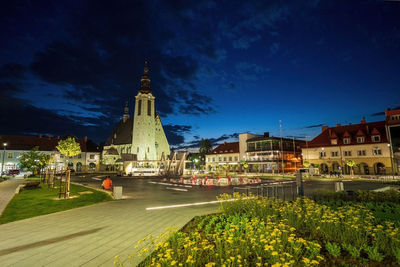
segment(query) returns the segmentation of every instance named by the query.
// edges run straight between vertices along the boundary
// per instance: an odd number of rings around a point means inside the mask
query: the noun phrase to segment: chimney
[[[341,124],[339,123],[335,126],[337,127],[341,127]]]
[[[87,136],[84,137],[84,141],[86,144],[87,140]]]
[[[326,131],[329,127],[327,126],[322,126],[322,132]]]
[[[362,124],[366,124],[366,121],[364,116],[360,123]]]
[[[264,137],[269,137],[269,132],[264,132]]]

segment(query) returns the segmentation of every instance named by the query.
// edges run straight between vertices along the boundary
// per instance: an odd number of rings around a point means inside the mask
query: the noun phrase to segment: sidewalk
[[[9,179],[9,180],[1,182],[0,185],[0,216],[12,198],[14,197],[17,187],[25,181],[22,179]]]
[[[114,256],[120,255],[121,259],[126,259],[138,250],[134,248],[136,242],[149,234],[156,235],[165,232],[165,228],[171,226],[180,228],[196,215],[211,213],[217,211],[219,205],[210,205],[154,210],[146,210],[147,207],[162,206],[165,201],[157,200],[131,200],[113,201],[32,218],[0,225],[0,266],[113,266]],[[136,265],[141,259],[136,259],[132,262],[126,262],[127,266]]]

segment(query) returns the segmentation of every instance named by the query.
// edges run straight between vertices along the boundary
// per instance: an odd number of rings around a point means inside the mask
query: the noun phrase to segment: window
[[[11,152],[8,153],[8,158],[13,158],[13,153]]]
[[[331,139],[331,144],[333,145],[337,145],[337,139]]]
[[[60,158],[64,158],[64,155],[62,154],[60,154]]]
[[[235,161],[238,161],[238,157],[236,155],[235,157]]]
[[[344,138],[343,140],[344,144],[350,144],[350,138]]]
[[[147,108],[147,112],[150,117],[151,115],[151,104],[152,106],[151,100],[148,100]]]
[[[221,162],[222,160],[221,156],[220,158],[219,156],[218,161]]]
[[[90,154],[90,159],[94,159],[95,157],[95,155],[94,154]]]
[[[326,157],[326,153],[327,152],[323,151],[321,153],[320,151],[320,156],[321,158]]]
[[[79,154],[78,157],[78,159],[81,159],[82,155],[83,154]]]
[[[148,154],[149,152],[149,146],[148,148]]]
[[[358,156],[365,156],[366,154],[366,150],[359,150],[357,153]]]
[[[357,137],[357,143],[364,143],[364,137]]]
[[[232,161],[232,157],[229,157],[229,161],[231,162]]]
[[[382,152],[380,148],[377,148],[373,149],[373,155],[382,155]]]
[[[137,153],[139,153],[139,147],[137,147]]]
[[[123,147],[121,150],[121,154],[124,153],[125,153],[125,149]]]
[[[380,142],[380,136],[379,135],[375,135],[373,136],[372,137],[372,141],[375,142]]]
[[[338,153],[336,150],[335,152],[331,152],[332,157],[338,157]]]
[[[344,156],[347,157],[351,157],[352,154],[351,151],[344,151]]]
[[[142,104],[142,100],[138,100],[138,114],[137,112],[138,116],[141,115],[141,110],[142,106],[141,108]]]
[[[223,158],[224,162],[226,161],[226,157]]]
[[[215,162],[215,158],[213,156],[212,161],[213,162]]]

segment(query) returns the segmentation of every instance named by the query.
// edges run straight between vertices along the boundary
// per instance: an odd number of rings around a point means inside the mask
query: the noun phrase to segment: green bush
[[[327,248],[328,253],[334,257],[335,257],[335,258],[340,256],[341,252],[340,246],[335,243],[327,242],[325,246],[326,250]]]

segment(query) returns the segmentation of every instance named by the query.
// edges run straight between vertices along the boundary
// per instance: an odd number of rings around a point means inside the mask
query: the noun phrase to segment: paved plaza
[[[165,228],[170,226],[180,228],[195,216],[217,211],[219,205],[213,204],[177,208],[150,210],[145,208],[213,200],[219,192],[215,190],[200,190],[192,188],[185,188],[189,191],[183,191],[168,189],[168,186],[151,183],[147,180],[141,180],[134,181],[134,186],[128,191],[127,199],[109,202],[28,219],[0,225],[0,266],[104,266],[112,266],[115,254],[125,258],[135,252],[134,246],[136,242],[149,234],[155,235],[165,232]],[[100,181],[87,178],[91,186],[100,187]]]

